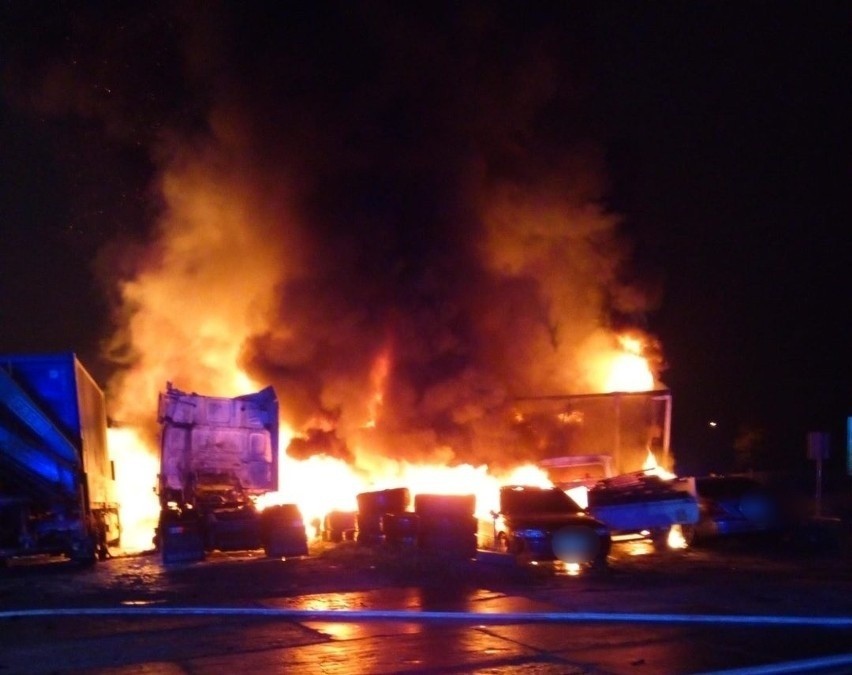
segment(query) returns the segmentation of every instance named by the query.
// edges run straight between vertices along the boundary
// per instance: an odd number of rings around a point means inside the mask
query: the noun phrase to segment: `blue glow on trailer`
[[[847,418],[847,472],[849,476],[852,476],[852,416]]]
[[[21,467],[28,473],[35,474],[44,485],[54,487],[64,491],[68,497],[73,497],[76,493],[78,481],[75,469],[53,456],[35,447],[24,441],[16,435],[0,427],[0,452],[6,455],[12,463]]]
[[[79,451],[75,447],[27,394],[4,370],[0,367],[0,403],[7,407],[11,413],[41,441],[46,445],[45,450],[54,454],[69,462],[77,465],[81,463]]]

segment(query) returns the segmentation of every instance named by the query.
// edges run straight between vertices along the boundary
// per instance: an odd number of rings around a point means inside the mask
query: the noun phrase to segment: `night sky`
[[[102,383],[115,368],[101,348],[115,330],[115,278],[134,275],[164,204],[154,185],[179,138],[184,145],[211,130],[211,110],[227,110],[251,139],[242,145],[254,164],[293,184],[312,242],[350,241],[359,254],[357,279],[346,290],[365,290],[386,316],[421,299],[424,280],[441,276],[437,298],[453,297],[468,281],[492,303],[499,289],[485,272],[451,273],[472,259],[481,225],[471,210],[503,184],[553,194],[582,193],[608,215],[622,253],[604,302],[610,326],[635,326],[659,338],[667,367],[660,376],[674,394],[673,442],[684,471],[728,470],[736,464],[734,445],[750,448],[753,466],[805,467],[805,432],[825,429],[834,435],[833,471],[843,473],[846,417],[852,414],[850,202],[850,5],[846,2],[636,2],[280,3],[39,3],[5,0],[0,5],[0,353],[74,350]],[[301,287],[320,298],[349,285],[349,277],[328,273],[290,284],[281,293],[292,309]],[[429,314],[450,317],[453,335],[479,335],[476,327],[457,325],[468,303]],[[277,372],[283,365],[265,356],[262,336],[253,341],[255,373]],[[351,264],[344,249],[316,246],[341,269]],[[387,268],[395,269],[395,293],[387,293]]]

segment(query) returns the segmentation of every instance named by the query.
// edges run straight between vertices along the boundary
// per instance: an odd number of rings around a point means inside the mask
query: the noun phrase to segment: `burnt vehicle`
[[[695,477],[695,492],[698,500],[699,518],[688,534],[693,543],[737,535],[768,534],[780,532],[783,521],[777,496],[759,481],[747,476],[713,476]]]
[[[233,398],[206,396],[180,391],[167,382],[167,390],[159,396],[158,420],[161,425],[161,449],[158,491],[161,508],[160,517],[155,540],[165,563],[199,561],[211,550],[249,550],[264,547],[270,555],[281,556],[280,536],[270,534],[278,524],[289,528],[293,513],[282,516],[267,515],[264,524],[254,502],[261,495],[278,490],[278,403],[274,388],[268,387],[255,393]]]
[[[610,530],[605,524],[589,515],[569,496],[557,487],[546,488],[517,485],[500,487],[500,510],[492,513],[492,530],[486,541],[492,549],[515,555],[526,561],[561,561],[565,563],[604,567],[611,547]]]
[[[607,525],[616,541],[640,537],[649,538],[657,549],[670,548],[669,538],[673,528],[688,529],[697,522],[699,515],[692,479],[661,475],[654,468],[618,475],[613,475],[612,458],[607,455],[581,455],[553,458],[539,463],[558,487],[580,500],[585,495],[587,512]]]
[[[647,471],[639,471],[599,481],[588,492],[588,512],[608,525],[616,539],[630,539],[638,536],[647,537],[659,551],[670,548],[669,538],[673,528],[679,528],[681,533],[690,530],[699,519],[699,510],[692,479],[664,478]],[[684,543],[689,544],[688,538],[684,537]]]

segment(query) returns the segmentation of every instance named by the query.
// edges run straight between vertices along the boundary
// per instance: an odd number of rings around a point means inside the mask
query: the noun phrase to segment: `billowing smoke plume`
[[[283,421],[302,435],[292,452],[357,456],[370,452],[395,457],[488,460],[501,445],[498,413],[516,396],[592,391],[596,385],[586,364],[589,345],[609,344],[608,316],[626,254],[615,216],[604,209],[603,159],[592,143],[589,110],[582,97],[582,46],[573,34],[577,18],[565,7],[534,13],[489,2],[398,7],[396,3],[282,3],[276,10],[239,2],[201,8],[173,16],[181,101],[145,141],[156,163],[163,208],[150,242],[134,250],[132,272],[119,281],[118,328],[108,348],[124,360],[113,387],[119,418],[150,421],[156,393],[169,380],[182,389],[236,396],[253,386],[274,385],[280,397]],[[191,124],[195,110],[204,112],[204,125]]]

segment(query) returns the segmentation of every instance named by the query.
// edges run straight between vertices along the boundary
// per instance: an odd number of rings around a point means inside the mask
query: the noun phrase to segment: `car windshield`
[[[714,499],[739,497],[746,493],[756,491],[761,489],[761,485],[752,479],[741,477],[732,477],[728,478],[716,478],[698,479],[696,483],[696,488],[700,496]]]
[[[515,488],[504,488],[501,492],[501,512],[508,514],[547,513],[578,513],[582,511],[575,501],[564,492],[557,488],[547,489],[519,487]]]

